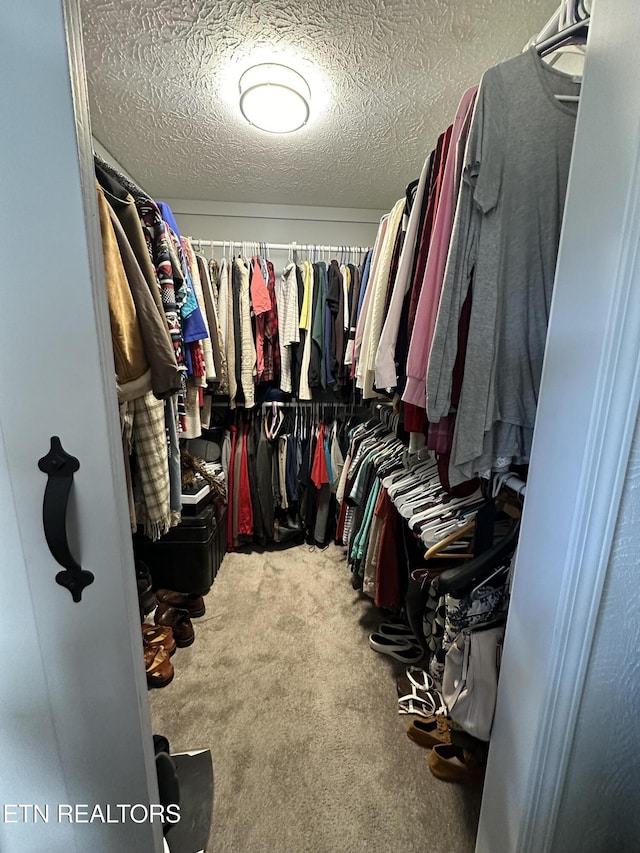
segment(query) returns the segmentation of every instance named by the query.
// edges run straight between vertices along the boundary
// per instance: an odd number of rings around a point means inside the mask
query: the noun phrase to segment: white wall
[[[240,203],[158,198],[171,206],[183,235],[201,239],[277,243],[291,243],[321,245],[341,245],[364,247],[373,245],[380,217],[388,211],[351,208],[332,208],[309,205],[279,205],[264,203]],[[139,183],[111,153],[105,145],[93,136],[94,150],[133,181]],[[154,197],[153,187],[141,186]]]
[[[183,234],[202,239],[284,243],[368,246],[373,244],[380,218],[386,211],[361,209],[316,207],[307,205],[279,205],[260,203],[256,204],[172,199],[161,199],[171,206]]]
[[[254,243],[258,242],[288,244],[360,247],[373,246],[380,218],[386,211],[365,209],[316,207],[309,205],[280,205],[261,203],[252,204],[178,199],[158,198],[171,206],[182,235],[205,240],[219,240]],[[94,150],[133,181],[139,183],[99,140],[93,137]],[[274,263],[276,275],[280,275],[288,260],[288,252],[270,249],[269,257]],[[352,252],[341,257],[338,253],[323,253],[317,257],[328,261],[335,256],[342,260],[358,263],[362,257],[359,253]],[[153,195],[153,187],[142,186],[144,190]],[[222,257],[222,249],[216,249],[217,256]]]

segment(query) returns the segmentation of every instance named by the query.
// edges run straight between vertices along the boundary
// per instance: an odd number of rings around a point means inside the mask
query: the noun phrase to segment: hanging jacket
[[[181,372],[179,371],[164,317],[160,314],[125,233],[113,210],[109,205],[109,214],[123,265],[135,307],[146,357],[150,367],[152,389],[156,398],[162,399],[172,396],[182,388]]]
[[[120,401],[131,400],[143,396],[151,390],[151,373],[143,344],[142,336],[134,302],[123,265],[111,219],[108,206],[101,187],[97,184],[97,193],[104,262],[106,288],[109,308],[112,341],[116,376],[118,385],[118,394]]]

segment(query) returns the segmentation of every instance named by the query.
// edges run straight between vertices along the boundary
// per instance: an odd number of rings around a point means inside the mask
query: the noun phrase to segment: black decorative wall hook
[[[53,558],[66,569],[56,574],[56,582],[70,591],[74,602],[80,602],[84,588],[93,583],[94,577],[91,572],[83,570],[70,552],[66,529],[67,506],[74,474],[80,467],[80,461],[63,450],[59,437],[53,436],[51,440],[51,448],[48,454],[40,459],[38,463],[39,469],[48,475],[43,504],[43,518],[45,537]]]

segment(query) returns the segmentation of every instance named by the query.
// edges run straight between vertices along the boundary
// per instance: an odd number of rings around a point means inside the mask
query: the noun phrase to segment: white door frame
[[[546,853],[551,850],[571,749],[629,457],[631,442],[639,411],[640,271],[637,254],[640,229],[640,65],[636,59],[640,30],[636,4],[627,0],[596,0],[593,12],[559,254],[529,476],[506,635],[494,729],[490,749],[476,851],[480,853]]]
[[[0,144],[0,227],[6,252],[2,270],[3,326],[0,342],[0,502],[2,517],[3,616],[0,625],[3,660],[0,669],[0,748],[4,770],[0,779],[0,805],[50,806],[48,823],[34,821],[34,812],[10,811],[10,821],[0,812],[0,848],[8,853],[30,850],[140,853],[163,850],[160,823],[58,823],[57,806],[149,805],[158,800],[127,502],[92,158],[79,14],[76,0],[32,0],[28,3],[4,4],[0,57],[0,110],[4,118]],[[42,509],[46,476],[36,467],[54,434],[81,463],[74,480],[68,529],[75,558],[96,577],[77,604],[54,579],[61,567],[52,559],[43,534]]]

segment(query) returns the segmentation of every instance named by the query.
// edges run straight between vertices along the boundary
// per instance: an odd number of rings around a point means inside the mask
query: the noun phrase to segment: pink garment
[[[257,318],[271,310],[271,299],[262,272],[260,260],[255,257],[252,260],[252,274],[250,288],[251,302],[254,314]],[[256,345],[257,367],[257,376],[261,377],[265,371],[264,354],[264,323],[256,323]]]
[[[254,314],[258,316],[271,310],[271,300],[262,271],[260,260],[255,257],[252,260],[252,275],[250,287],[251,302]]]
[[[412,334],[407,360],[407,381],[402,400],[426,410],[426,379],[428,359],[434,332],[450,243],[458,191],[456,184],[458,142],[472,114],[478,87],[474,86],[465,92],[459,104],[454,123],[442,184],[439,202],[433,227],[426,268],[416,314],[414,329],[418,334]]]

